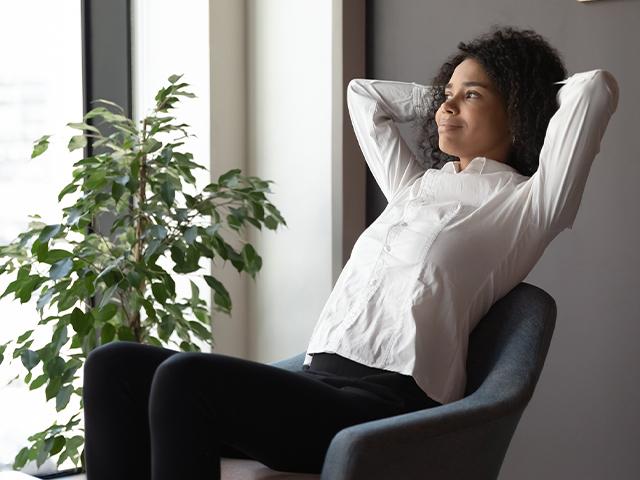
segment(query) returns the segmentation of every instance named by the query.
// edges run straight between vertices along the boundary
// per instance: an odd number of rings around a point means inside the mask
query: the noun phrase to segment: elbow
[[[611,72],[603,69],[595,69],[574,74],[568,79],[563,87],[558,91],[557,98],[560,105],[568,101],[570,97],[578,97],[580,101],[607,113],[611,116],[615,111],[618,105],[619,89],[617,81]]]
[[[347,104],[350,111],[353,109],[354,103],[358,95],[358,91],[361,90],[360,86],[360,79],[355,78],[350,80],[347,86],[346,95]]]
[[[599,74],[598,76],[604,84],[604,88],[605,87],[609,95],[610,112],[611,114],[616,111],[618,105],[619,95],[619,87],[618,83],[616,79],[612,73],[606,70],[599,70]]]
[[[589,92],[590,97],[597,99],[601,99],[606,105],[609,115],[612,115],[617,109],[619,97],[619,85],[614,75],[610,72],[604,69],[597,69],[593,71],[593,75],[589,83],[590,87]]]

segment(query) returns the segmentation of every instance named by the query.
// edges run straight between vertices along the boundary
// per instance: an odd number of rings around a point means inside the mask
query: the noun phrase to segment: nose
[[[452,113],[456,111],[457,107],[450,96],[450,98],[445,98],[445,99],[442,104],[442,108],[444,112]]]

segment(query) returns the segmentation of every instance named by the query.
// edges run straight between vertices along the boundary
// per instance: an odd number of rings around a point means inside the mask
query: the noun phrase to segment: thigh
[[[345,384],[335,385],[301,371],[294,372],[252,361],[214,353],[189,352],[172,357],[160,365],[153,381],[150,403],[150,415],[154,457],[160,464],[167,453],[185,448],[178,456],[186,458],[193,453],[193,446],[187,447],[179,440],[191,434],[197,445],[209,441],[212,450],[222,443],[276,470],[320,473],[326,452],[334,435],[347,426],[402,413],[397,404]]]

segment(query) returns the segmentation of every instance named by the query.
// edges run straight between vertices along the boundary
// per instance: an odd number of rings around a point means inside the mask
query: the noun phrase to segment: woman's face
[[[435,118],[438,128],[440,150],[448,154],[460,158],[460,168],[464,169],[473,158],[482,156],[501,162],[506,161],[512,142],[512,135],[509,129],[505,103],[480,63],[472,58],[467,58],[456,67],[445,89],[445,100],[436,112]]]

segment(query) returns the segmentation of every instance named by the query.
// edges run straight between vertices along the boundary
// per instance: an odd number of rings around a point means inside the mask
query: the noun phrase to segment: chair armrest
[[[326,456],[321,476],[322,480],[386,480],[393,478],[408,480],[429,478],[429,480],[470,479],[479,480],[496,479],[510,441],[522,413],[510,400],[501,404],[491,403],[491,399],[478,392],[458,401],[441,406],[358,424],[341,430],[333,439]]]
[[[306,351],[301,353],[285,359],[270,363],[269,365],[275,366],[284,369],[292,371],[297,371],[301,370],[306,355]]]

